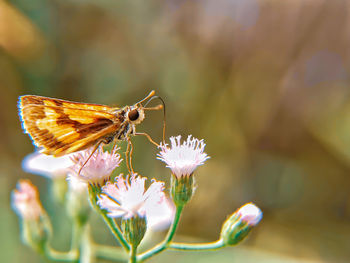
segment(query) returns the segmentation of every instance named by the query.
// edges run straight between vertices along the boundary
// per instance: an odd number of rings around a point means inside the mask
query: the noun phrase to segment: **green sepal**
[[[172,174],[171,181],[171,195],[174,202],[176,206],[183,206],[188,203],[191,199],[193,195],[194,191],[194,177],[191,175],[187,176],[183,176],[179,178]]]
[[[147,224],[146,219],[145,217],[136,216],[128,219],[122,219],[122,227],[123,235],[127,242],[134,247],[138,246],[142,240],[146,232],[147,228]]]
[[[224,223],[221,232],[221,238],[223,241],[225,245],[232,246],[237,244],[240,242],[248,235],[252,228],[249,224],[241,220],[239,216],[235,213],[234,212]]]

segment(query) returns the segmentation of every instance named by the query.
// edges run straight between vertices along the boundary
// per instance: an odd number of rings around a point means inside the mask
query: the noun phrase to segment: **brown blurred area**
[[[165,100],[167,113],[167,136],[191,134],[206,141],[206,152],[212,158],[196,171],[197,187],[195,196],[184,212],[177,237],[179,241],[185,236],[195,237],[203,241],[215,240],[226,217],[244,203],[254,201],[264,212],[263,220],[244,243],[235,248],[210,253],[212,261],[219,255],[219,262],[230,262],[234,254],[237,262],[350,262],[350,63],[350,2],[345,0],[334,1],[320,0],[195,0],[99,1],[64,0],[0,1],[0,144],[1,230],[0,245],[2,262],[46,262],[20,242],[18,221],[10,206],[10,193],[19,178],[29,178],[39,185],[42,199],[49,212],[54,210],[49,194],[49,180],[25,173],[21,169],[21,159],[33,150],[29,137],[22,132],[16,106],[18,95],[34,94],[78,101],[117,105],[133,104],[154,89]],[[169,171],[155,158],[157,150],[143,138],[135,138],[134,166],[142,175],[168,181]],[[162,113],[151,112],[138,130],[150,133],[157,141],[161,141]],[[65,247],[66,238],[63,229],[69,232],[68,219],[55,216],[53,226],[62,229],[57,235],[57,246]],[[204,254],[195,253],[186,258],[165,252],[162,258],[174,262],[205,262]]]

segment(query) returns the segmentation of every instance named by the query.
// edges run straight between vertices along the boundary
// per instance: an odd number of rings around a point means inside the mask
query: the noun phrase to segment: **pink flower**
[[[60,177],[66,176],[66,175],[70,168],[74,164],[71,158],[71,154],[62,156],[60,157],[56,157],[38,152],[35,152],[28,155],[24,158],[22,162],[22,166],[23,170],[29,173],[37,174],[52,178]]]
[[[76,176],[83,181],[87,183],[94,184],[102,185],[109,180],[110,176],[114,169],[118,167],[122,160],[117,152],[118,148],[113,149],[111,152],[103,151],[103,147],[100,147],[90,156],[93,150],[93,148],[88,149],[74,154],[71,158],[74,164],[71,170],[74,173],[70,176]],[[84,164],[89,157],[91,157],[85,165]],[[84,167],[81,169],[82,165]]]
[[[12,193],[12,205],[17,214],[24,219],[29,220],[38,220],[44,211],[40,202],[39,198],[39,194],[37,188],[28,180],[20,180],[17,184],[17,188]]]
[[[205,161],[210,158],[206,153],[204,153],[205,144],[203,140],[199,140],[189,135],[186,141],[181,144],[181,136],[174,137],[170,137],[171,145],[170,149],[167,144],[161,145],[159,147],[161,150],[159,154],[157,154],[159,160],[165,162],[175,176],[179,178],[183,176],[190,176],[198,166],[204,164]]]
[[[260,221],[262,218],[262,212],[257,206],[252,203],[247,203],[237,210],[236,214],[240,217],[240,220],[247,223],[248,225],[253,226],[257,225]]]
[[[102,189],[103,194],[101,194],[98,201],[98,205],[103,209],[107,209],[109,217],[123,217],[124,219],[128,219],[132,217],[146,217],[148,219],[164,208],[164,203],[166,200],[165,195],[163,191],[164,187],[164,183],[153,179],[151,184],[145,192],[145,183],[146,177],[142,177],[135,174],[133,176],[124,178],[122,174],[117,177],[115,183],[108,182]]]

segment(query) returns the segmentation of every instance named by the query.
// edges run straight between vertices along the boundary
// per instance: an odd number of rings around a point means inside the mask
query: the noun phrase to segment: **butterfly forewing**
[[[23,126],[26,131],[31,137],[35,145],[43,148],[43,153],[59,156],[81,150],[93,145],[105,137],[110,135],[120,128],[121,122],[117,114],[113,113],[116,109],[104,105],[81,103],[43,97],[29,95],[20,97],[19,102],[19,108]]]

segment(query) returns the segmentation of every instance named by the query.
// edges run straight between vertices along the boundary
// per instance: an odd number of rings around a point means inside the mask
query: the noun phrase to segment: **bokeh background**
[[[0,0],[0,190],[1,202],[0,248],[1,262],[46,262],[20,241],[18,220],[10,206],[10,193],[19,178],[30,178],[40,189],[42,201],[52,217],[55,232],[54,247],[66,250],[69,246],[69,219],[63,215],[64,209],[53,202],[51,195],[51,183],[49,179],[25,173],[21,168],[21,160],[34,149],[28,137],[22,133],[16,107],[18,95],[31,94],[55,97],[77,101],[115,105],[131,105],[154,89],[165,100],[167,112],[167,136],[182,134],[205,139],[207,152],[212,158],[197,171],[197,189],[194,198],[185,210],[176,240],[193,239],[204,242],[214,240],[218,237],[222,223],[228,215],[244,203],[253,201],[264,211],[264,218],[260,224],[242,244],[236,247],[208,253],[165,252],[153,262],[302,262],[350,262],[350,1],[308,0],[131,0],[127,1],[111,0]],[[169,173],[155,158],[157,151],[145,138],[135,138],[134,166],[142,175],[168,181]],[[161,112],[151,112],[137,130],[148,132],[157,142],[161,140],[163,116]],[[113,239],[100,221],[94,233],[96,241],[113,244]]]

